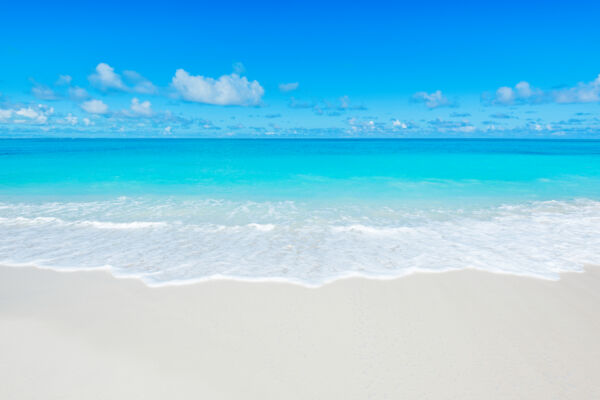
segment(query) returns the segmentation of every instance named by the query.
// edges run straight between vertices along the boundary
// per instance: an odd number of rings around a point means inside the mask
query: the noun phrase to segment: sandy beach
[[[158,1],[85,2],[5,1],[0,12],[0,148],[0,400],[600,400],[600,51],[589,51],[600,44],[600,1],[538,2],[498,0],[472,2],[450,1]]]
[[[0,397],[4,399],[203,399],[395,399],[399,398],[440,399],[524,398],[533,399],[599,399],[600,393],[600,269],[590,266],[585,274],[564,274],[559,282],[471,271],[416,275],[389,281],[347,279],[314,290],[289,284],[218,281],[176,287],[148,288],[138,281],[116,279],[106,272],[59,272],[29,268],[0,267]]]

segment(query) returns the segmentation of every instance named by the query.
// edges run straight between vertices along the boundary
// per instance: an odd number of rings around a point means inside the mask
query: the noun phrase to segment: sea
[[[137,278],[150,286],[176,285],[215,279],[292,282],[308,286],[319,286],[335,280],[354,276],[388,279],[419,273],[471,269],[557,280],[563,272],[582,272],[586,264],[600,264],[600,140],[555,140],[313,139],[0,139],[0,265],[48,268],[64,271],[104,269],[119,277]]]

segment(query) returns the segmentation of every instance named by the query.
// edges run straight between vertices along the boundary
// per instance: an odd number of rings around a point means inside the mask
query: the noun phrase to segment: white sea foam
[[[390,278],[417,272],[430,272],[469,268],[556,280],[561,272],[581,271],[585,263],[600,263],[600,202],[591,200],[554,201],[518,203],[469,209],[451,208],[445,209],[411,208],[363,204],[318,206],[294,202],[236,202],[212,200],[144,199],[119,198],[111,201],[32,203],[0,203],[0,265],[29,265],[68,270],[78,269],[109,268],[114,275],[137,277],[150,285],[178,284],[217,278],[234,278],[252,280],[285,280],[313,286],[351,275]]]
[[[161,227],[168,225],[163,222],[144,222],[140,221],[130,222],[117,222],[95,221],[89,221],[85,220],[81,221],[66,221],[59,218],[51,217],[37,217],[33,218],[17,217],[15,218],[0,218],[0,225],[10,226],[11,225],[27,225],[31,226],[38,225],[57,225],[74,227],[79,226],[85,227],[86,226],[93,227],[99,229],[137,229]]]

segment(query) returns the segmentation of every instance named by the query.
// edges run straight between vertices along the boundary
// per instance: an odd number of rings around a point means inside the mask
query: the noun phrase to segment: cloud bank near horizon
[[[76,134],[110,132],[172,135],[177,134],[206,136],[268,136],[303,137],[307,136],[364,137],[428,137],[438,135],[449,137],[473,136],[512,137],[559,137],[600,135],[600,120],[595,112],[574,112],[571,117],[551,120],[534,116],[535,110],[550,106],[589,105],[600,104],[600,74],[593,80],[559,88],[541,89],[523,80],[512,86],[501,86],[494,91],[471,95],[480,98],[478,113],[474,111],[475,105],[460,105],[469,95],[448,96],[441,88],[432,92],[420,91],[405,99],[405,111],[381,113],[378,109],[354,101],[346,94],[334,100],[320,99],[301,100],[291,95],[299,88],[298,82],[276,84],[273,98],[279,100],[265,100],[267,92],[262,84],[243,75],[245,68],[240,62],[234,64],[234,72],[214,78],[191,73],[182,68],[176,70],[166,85],[159,86],[135,70],[117,70],[107,62],[99,62],[86,77],[88,85],[76,85],[77,78],[61,73],[50,86],[31,79],[31,96],[38,101],[14,102],[0,98],[0,126],[10,133],[37,131]],[[512,111],[484,111],[507,108]],[[311,120],[312,126],[302,123]],[[216,120],[210,115],[221,115]],[[257,110],[252,113],[244,110]]]

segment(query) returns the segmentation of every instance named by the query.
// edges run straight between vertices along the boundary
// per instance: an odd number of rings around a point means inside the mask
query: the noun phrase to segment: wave
[[[17,217],[15,218],[0,218],[0,226],[3,225],[7,226],[14,225],[52,225],[92,227],[99,229],[136,229],[153,228],[166,226],[166,223],[162,222],[145,222],[141,221],[127,222],[86,221],[88,220],[78,221],[66,221],[59,218],[51,217],[37,217],[33,218]]]
[[[108,268],[115,276],[137,277],[152,286],[187,283],[209,279],[282,280],[313,286],[351,276],[393,278],[416,272],[433,272],[469,268],[556,280],[562,272],[581,271],[585,263],[600,264],[600,202],[588,199],[563,201],[525,202],[474,208],[420,208],[362,203],[317,205],[291,201],[277,202],[238,202],[218,200],[120,198],[112,200],[86,202],[0,203],[0,265],[34,265],[62,270]]]

